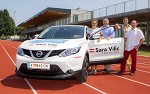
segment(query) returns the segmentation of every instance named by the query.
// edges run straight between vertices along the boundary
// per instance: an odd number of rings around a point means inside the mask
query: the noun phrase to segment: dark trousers
[[[132,61],[131,68],[131,72],[134,73],[135,73],[136,69],[136,65],[137,57],[137,50],[135,48],[130,51],[126,51],[125,49],[124,54],[124,60],[122,64],[121,62],[121,71],[124,72],[125,72],[125,68],[126,62],[127,61],[130,54],[131,54]]]

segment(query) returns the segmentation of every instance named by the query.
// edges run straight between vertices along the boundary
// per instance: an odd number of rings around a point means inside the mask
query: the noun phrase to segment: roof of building
[[[40,25],[53,21],[54,19],[58,19],[71,14],[71,9],[67,9],[57,8],[53,8],[49,7],[45,9],[35,15],[22,23],[17,26],[24,27],[33,27],[39,25]]]

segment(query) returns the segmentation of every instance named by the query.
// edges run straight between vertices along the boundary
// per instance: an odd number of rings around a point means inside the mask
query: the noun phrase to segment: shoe
[[[104,73],[107,74],[111,74],[110,70],[108,70]]]
[[[130,75],[133,76],[134,76],[135,73],[131,72]]]
[[[129,65],[128,68],[128,70],[132,71],[131,70],[131,65]]]
[[[103,68],[105,69],[100,70],[103,71],[107,71],[107,69]]]
[[[89,75],[93,74],[95,72],[93,70],[89,72]]]
[[[117,74],[120,76],[124,75],[123,74],[122,70],[121,72],[120,70]]]
[[[110,70],[108,70],[104,68],[105,69],[101,70],[102,72],[106,74],[110,74],[111,73]]]
[[[97,70],[95,70],[94,69],[93,74],[97,74]]]

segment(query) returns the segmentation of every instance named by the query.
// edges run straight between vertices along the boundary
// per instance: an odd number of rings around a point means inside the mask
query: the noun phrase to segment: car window
[[[118,37],[122,37],[123,36],[122,31],[123,30],[115,30],[115,37],[117,38]]]
[[[63,26],[59,27],[51,27],[42,32],[38,38],[43,39],[74,39],[83,38],[84,36],[84,27],[74,26]]]
[[[115,34],[115,38],[122,37],[123,37],[123,29],[121,25],[121,28],[118,30],[115,29],[115,26],[114,28]]]

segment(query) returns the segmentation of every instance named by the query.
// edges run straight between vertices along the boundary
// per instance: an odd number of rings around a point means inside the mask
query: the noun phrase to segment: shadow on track
[[[70,88],[76,85],[81,85],[81,83],[74,81],[76,80],[66,79],[53,80],[49,79],[51,80],[37,79],[29,79],[27,78],[31,85],[37,90],[61,90],[65,89]],[[21,89],[29,89],[29,88],[26,84],[25,80],[23,78],[19,77],[18,77],[14,74],[12,75],[11,75],[2,80],[1,79],[1,84],[5,86],[10,87]]]
[[[96,76],[110,76],[115,75],[119,76],[118,73],[120,70],[111,70],[110,74],[107,74],[103,71],[99,69],[98,68],[97,74],[90,74],[89,76],[93,77]],[[122,75],[130,75],[130,71],[128,69],[125,74]]]

